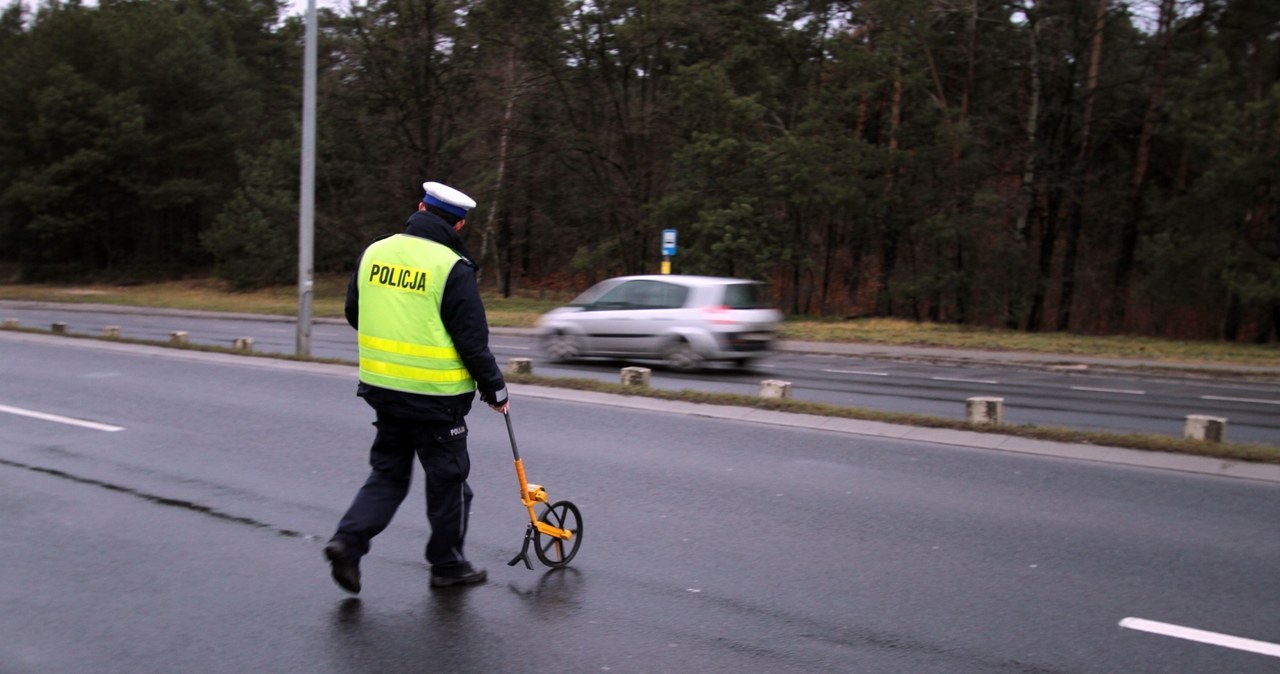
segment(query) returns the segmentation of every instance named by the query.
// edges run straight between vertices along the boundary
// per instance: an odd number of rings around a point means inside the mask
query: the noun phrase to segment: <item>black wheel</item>
[[[581,354],[581,347],[577,337],[563,332],[556,332],[546,336],[543,341],[543,348],[553,361],[560,362],[565,362],[573,360]]]
[[[678,339],[667,346],[664,353],[666,363],[671,369],[683,372],[695,372],[701,369],[703,362],[702,358],[686,340]]]
[[[549,505],[539,518],[540,521],[560,529],[564,529],[572,533],[572,537],[567,540],[561,539],[535,531],[535,551],[540,561],[548,567],[557,568],[567,565],[576,554],[581,544],[583,528],[581,515],[577,507],[570,501],[558,501]]]

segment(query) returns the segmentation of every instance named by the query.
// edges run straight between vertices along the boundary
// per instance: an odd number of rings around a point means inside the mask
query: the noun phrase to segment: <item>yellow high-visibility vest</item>
[[[373,243],[363,255],[358,273],[359,310],[358,329],[359,375],[362,382],[388,389],[426,395],[454,395],[475,391],[476,384],[460,358],[440,316],[441,297],[449,272],[462,258],[448,247],[420,237],[398,234]]]

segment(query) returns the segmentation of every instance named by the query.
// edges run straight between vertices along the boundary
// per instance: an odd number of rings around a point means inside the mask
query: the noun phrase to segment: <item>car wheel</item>
[[[702,358],[687,341],[680,339],[669,344],[664,353],[666,365],[675,370],[685,372],[691,372],[701,369],[703,362]]]
[[[578,357],[581,353],[581,348],[576,337],[562,332],[555,332],[544,338],[544,349],[552,360],[558,362],[570,361]]]

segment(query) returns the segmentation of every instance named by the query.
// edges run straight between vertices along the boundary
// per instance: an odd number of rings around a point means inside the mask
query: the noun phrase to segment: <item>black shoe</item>
[[[476,569],[468,564],[442,571],[432,570],[430,585],[434,588],[440,588],[458,585],[476,584],[484,582],[487,578],[487,572],[483,569]]]
[[[346,546],[340,541],[333,540],[324,547],[324,555],[331,565],[331,573],[334,581],[343,589],[354,594],[358,594],[361,588],[359,564],[358,558],[353,557],[348,554]]]

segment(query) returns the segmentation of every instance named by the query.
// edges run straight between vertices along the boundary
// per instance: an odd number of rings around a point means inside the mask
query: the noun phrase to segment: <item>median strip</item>
[[[788,398],[770,398],[723,393],[628,387],[592,380],[509,373],[508,382],[561,389],[589,390],[691,403],[699,403],[877,422],[905,426],[973,431],[1013,438],[1037,439],[1057,443],[1074,443],[1088,447],[1126,448],[1147,451],[1152,464],[1161,464],[1172,459],[1160,457],[1160,453],[1193,455],[1228,460],[1212,472],[1220,474],[1248,468],[1248,463],[1280,464],[1280,448],[1259,443],[1214,442],[1150,434],[1103,432],[1021,424],[977,425],[966,421],[919,414],[883,412],[855,407],[804,402]],[[246,362],[246,358],[280,368],[305,370],[321,374],[349,377],[354,363],[340,359],[326,359],[270,353],[235,351],[218,346],[184,345],[180,346],[152,341],[67,335],[53,339],[79,338],[72,340],[102,348],[164,348],[197,360],[212,359],[224,362]],[[43,339],[49,332],[19,328],[15,330],[0,330],[0,339],[7,339],[10,333],[17,339]],[[890,376],[887,372],[824,370],[875,376]]]

